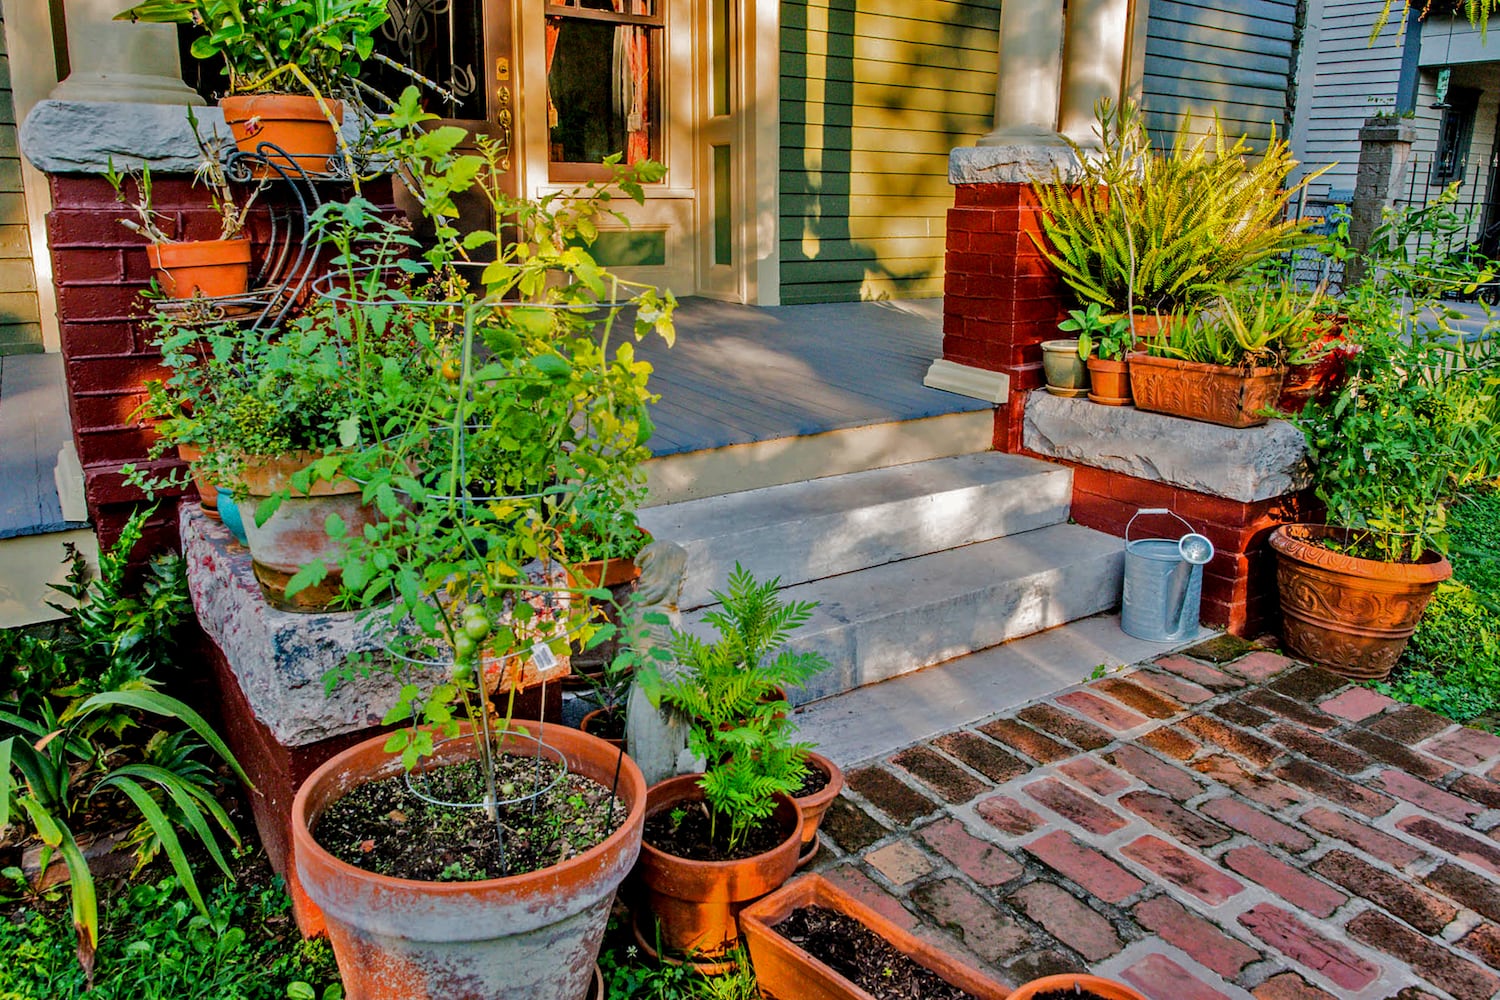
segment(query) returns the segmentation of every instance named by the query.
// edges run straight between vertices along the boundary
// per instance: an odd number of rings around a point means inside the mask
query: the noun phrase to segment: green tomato
[[[477,648],[477,642],[465,632],[460,632],[454,638],[453,643],[457,662],[464,662],[473,661]]]
[[[472,612],[466,612],[463,623],[463,632],[470,638],[474,640],[481,640],[488,636],[491,627],[489,619],[480,611],[476,610]]]
[[[469,682],[473,676],[474,668],[472,662],[460,662],[455,664],[451,672],[451,676],[453,681],[460,684],[465,684]]]

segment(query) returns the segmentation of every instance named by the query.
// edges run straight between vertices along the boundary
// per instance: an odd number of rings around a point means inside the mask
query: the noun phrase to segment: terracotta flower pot
[[[1315,399],[1319,402],[1327,402],[1342,385],[1346,376],[1347,352],[1333,351],[1311,364],[1288,365],[1276,408],[1279,412],[1296,414],[1300,413],[1307,401]]]
[[[1450,563],[1438,553],[1429,551],[1416,563],[1393,563],[1342,554],[1319,544],[1323,540],[1347,541],[1349,533],[1344,529],[1323,525],[1299,524],[1279,526],[1269,539],[1277,558],[1277,579],[1284,641],[1291,652],[1350,678],[1365,680],[1385,678],[1403,651],[1436,587],[1453,574]]]
[[[624,558],[588,560],[579,564],[571,569],[570,573],[576,584],[592,589],[617,587],[634,581],[640,577],[641,571],[632,558]],[[652,539],[651,534],[644,529],[638,529],[642,546],[649,544]]]
[[[624,739],[611,737],[595,732],[595,729],[601,727],[608,716],[606,709],[601,708],[592,710],[584,715],[579,724],[579,728],[584,732],[594,737],[605,741],[618,748],[624,748]]]
[[[310,173],[328,172],[330,158],[337,152],[338,134],[315,97],[305,95],[264,94],[221,98],[219,106],[240,150],[249,153],[257,153],[262,144],[273,146],[286,155],[277,155],[268,150],[268,162],[295,173],[297,168]],[[343,106],[341,102],[330,100],[326,104],[335,122],[343,123]],[[267,170],[259,174],[275,176],[276,170]]]
[[[739,939],[738,915],[744,907],[777,889],[794,873],[802,841],[800,812],[790,796],[780,795],[773,819],[786,834],[776,848],[758,855],[731,861],[701,861],[678,857],[643,842],[637,873],[643,888],[641,905],[634,914],[634,931],[637,941],[648,953],[655,953],[658,936],[664,951],[693,958],[706,971],[724,966],[715,964]],[[650,787],[646,809],[647,818],[704,799],[695,773],[668,779]]]
[[[834,910],[860,922],[913,961],[981,1000],[1001,1000],[1012,995],[1008,989],[955,960],[939,948],[911,934],[818,875],[804,875],[746,909],[740,916],[761,993],[776,1000],[872,1000],[871,995],[776,932],[773,927],[799,908],[814,905]]]
[[[145,249],[159,286],[168,297],[175,299],[189,299],[200,295],[210,297],[243,295],[248,291],[251,254],[251,244],[249,239],[149,243]]]
[[[1092,401],[1106,405],[1118,406],[1129,405],[1131,401],[1131,391],[1128,362],[1103,360],[1096,357],[1091,357],[1086,361],[1091,385],[1089,397]]]
[[[325,526],[330,514],[338,514],[351,535],[362,533],[365,526],[380,520],[376,507],[363,504],[359,485],[348,479],[314,483],[308,495],[294,492],[263,525],[257,525],[255,515],[259,503],[282,489],[290,489],[291,477],[321,456],[312,452],[298,452],[283,456],[248,456],[242,478],[249,496],[238,504],[253,561],[253,570],[269,602],[282,610],[302,612],[325,611],[339,592],[342,574],[337,564],[343,546],[328,535]],[[287,582],[301,567],[321,558],[328,572],[323,581],[288,598],[285,593]]]
[[[1263,424],[1279,398],[1285,367],[1242,368],[1197,363],[1133,353],[1129,355],[1131,390],[1138,409],[1239,428]]]
[[[1145,996],[1129,986],[1110,980],[1086,974],[1065,974],[1045,977],[1025,983],[1010,994],[1010,1000],[1028,1000],[1040,994],[1056,991],[1070,992],[1076,989],[1099,997],[1103,1000],[1146,1000]]]
[[[817,832],[822,818],[844,785],[843,772],[834,762],[816,752],[808,752],[809,765],[828,775],[830,780],[822,789],[809,795],[794,798],[802,817],[802,839],[797,868],[803,868],[815,858],[819,847]]]
[[[333,757],[301,784],[292,806],[294,860],[302,888],[322,911],[349,1000],[408,1000],[413,997],[462,997],[477,1000],[583,1000],[595,978],[595,964],[616,889],[629,872],[639,852],[647,789],[639,767],[612,746],[574,730],[558,726],[545,729],[546,742],[562,754],[571,770],[609,787],[613,784],[628,812],[625,822],[598,845],[560,864],[524,875],[473,882],[425,882],[378,875],[339,861],[316,843],[310,831],[323,811],[353,787],[401,773],[400,757],[383,751],[386,735],[374,737]],[[443,763],[473,758],[473,742],[461,739],[445,745]]]
[[[220,518],[218,507],[218,493],[212,477],[206,474],[193,473],[193,484],[204,513],[215,520]],[[183,443],[177,446],[179,457],[191,465],[201,460],[203,453],[201,448],[195,445]]]
[[[1041,342],[1043,368],[1049,393],[1066,397],[1084,396],[1090,388],[1090,376],[1084,359],[1078,356],[1078,339],[1054,339]]]

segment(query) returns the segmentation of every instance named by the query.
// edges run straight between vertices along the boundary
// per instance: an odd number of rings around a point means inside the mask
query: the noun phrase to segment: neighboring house
[[[1491,256],[1500,250],[1500,191],[1496,191],[1497,119],[1500,115],[1500,35],[1485,36],[1464,19],[1433,14],[1421,22],[1413,11],[1403,27],[1397,14],[1372,43],[1370,35],[1384,0],[1311,0],[1297,85],[1300,98],[1292,136],[1294,153],[1306,171],[1329,167],[1309,190],[1310,202],[1345,203],[1353,196],[1360,146],[1358,133],[1366,118],[1377,113],[1409,117],[1416,131],[1405,176],[1399,183],[1400,201],[1419,205],[1429,202],[1450,184],[1459,184],[1459,205],[1475,215],[1463,243],[1477,243]]]

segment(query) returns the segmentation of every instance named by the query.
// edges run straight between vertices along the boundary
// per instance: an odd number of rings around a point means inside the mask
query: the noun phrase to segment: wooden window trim
[[[549,3],[545,8],[545,16],[601,21],[625,25],[636,25],[661,28],[666,26],[664,12],[653,15],[639,15],[553,4]]]

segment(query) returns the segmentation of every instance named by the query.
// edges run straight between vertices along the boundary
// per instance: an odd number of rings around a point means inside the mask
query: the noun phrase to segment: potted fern
[[[713,593],[720,606],[703,619],[719,634],[712,643],[687,632],[675,631],[671,650],[681,672],[666,682],[648,668],[642,680],[653,699],[692,720],[688,749],[705,763],[703,773],[673,777],[651,787],[648,797],[639,873],[645,907],[635,912],[636,941],[649,951],[666,950],[711,967],[720,965],[739,937],[737,915],[743,907],[778,888],[794,871],[803,848],[803,818],[793,795],[801,789],[808,769],[808,745],[797,742],[787,703],[774,695],[779,688],[799,686],[828,663],[820,654],[790,650],[786,641],[810,616],[816,605],[801,601],[783,602],[777,595],[778,580],[759,582],[737,564],[724,591]]]

